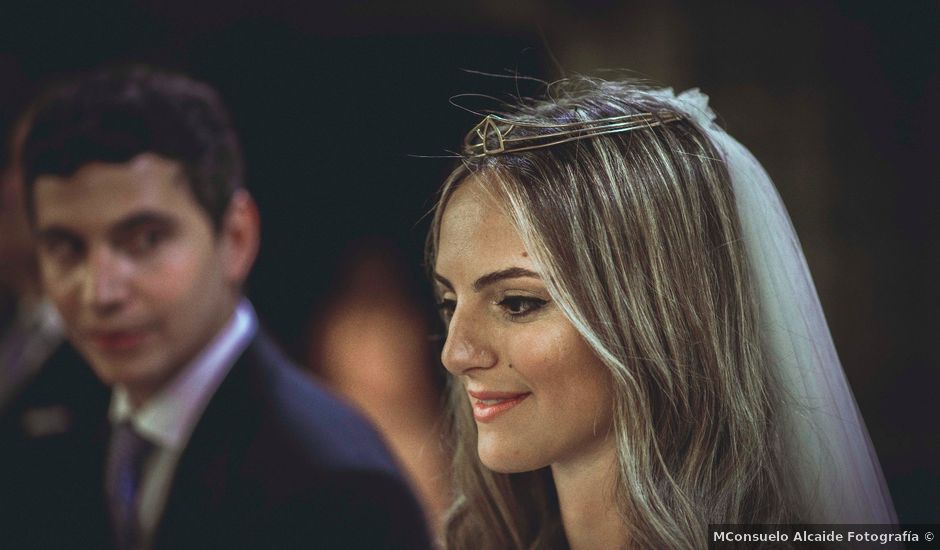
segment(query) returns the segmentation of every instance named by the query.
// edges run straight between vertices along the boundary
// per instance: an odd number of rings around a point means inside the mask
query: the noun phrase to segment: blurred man
[[[39,104],[23,147],[28,213],[37,237],[39,265],[44,287],[65,321],[69,338],[104,382],[113,387],[107,429],[102,432],[98,466],[86,472],[105,488],[103,499],[86,501],[85,508],[106,510],[108,536],[102,534],[102,525],[68,525],[69,544],[81,548],[110,539],[119,548],[426,548],[428,544],[420,510],[377,436],[361,418],[302,376],[259,331],[254,312],[240,291],[259,248],[259,221],[256,206],[242,184],[242,163],[235,132],[214,90],[184,77],[137,68],[93,74],[55,91]]]

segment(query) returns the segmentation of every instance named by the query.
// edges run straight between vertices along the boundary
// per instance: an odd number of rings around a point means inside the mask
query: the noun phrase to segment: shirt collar
[[[258,325],[256,314],[248,301],[243,299],[238,305],[229,321],[201,352],[163,388],[135,412],[126,388],[117,385],[114,390],[109,412],[109,420],[114,424],[129,420],[141,435],[162,448],[182,449],[208,402],[238,357],[256,333]]]

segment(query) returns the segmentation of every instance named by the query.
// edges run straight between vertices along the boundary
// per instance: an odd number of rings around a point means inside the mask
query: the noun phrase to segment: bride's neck
[[[616,502],[616,450],[612,437],[595,453],[564,464],[556,464],[552,466],[553,479],[557,490],[564,531],[571,550],[585,550],[625,548],[627,541],[627,527],[619,512]]]

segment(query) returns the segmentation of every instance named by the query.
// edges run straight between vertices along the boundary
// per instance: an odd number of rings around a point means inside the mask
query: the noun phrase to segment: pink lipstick
[[[518,393],[507,392],[467,391],[472,399],[473,414],[476,421],[486,423],[492,421],[500,415],[508,411],[526,399],[526,398],[532,394],[528,392]]]

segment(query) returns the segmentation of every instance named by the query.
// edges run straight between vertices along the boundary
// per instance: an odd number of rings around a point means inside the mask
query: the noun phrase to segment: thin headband
[[[464,140],[464,154],[473,157],[481,157],[542,148],[591,137],[630,131],[643,128],[649,128],[680,120],[682,116],[674,112],[665,111],[651,112],[605,118],[589,121],[551,125],[506,119],[497,115],[488,115],[467,134]],[[517,127],[549,130],[545,133],[515,137],[511,135]]]

